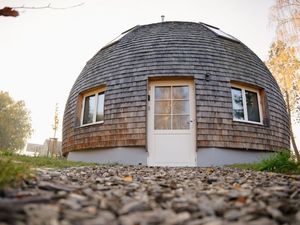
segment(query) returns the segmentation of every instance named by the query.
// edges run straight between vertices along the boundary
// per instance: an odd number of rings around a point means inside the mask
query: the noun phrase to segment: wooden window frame
[[[250,87],[243,85],[231,84],[231,88],[230,90],[233,88],[240,89],[242,92],[243,105],[244,119],[237,119],[233,117],[233,121],[247,123],[261,125],[263,125],[263,105],[261,101],[262,99],[261,95],[261,91],[258,89]],[[248,115],[246,97],[246,91],[248,91],[253,92],[257,94],[258,105],[259,115],[260,122],[257,122],[248,120]],[[232,111],[233,109],[233,104],[232,106]],[[232,95],[231,93],[231,97],[232,99]]]
[[[102,94],[104,94],[103,109],[103,115],[104,115],[105,97],[105,93],[106,89],[104,88],[100,88],[102,89],[95,89],[97,90],[87,92],[83,94],[82,99],[82,105],[81,112],[80,125],[81,127],[104,123],[104,118],[100,121],[96,121],[97,110],[98,106],[98,96]],[[84,114],[85,102],[87,97],[93,96],[94,94],[95,98],[95,108],[93,112],[93,122],[89,123],[83,124]]]
[[[157,101],[153,95],[154,99],[154,109],[155,107],[155,103],[158,101],[170,101],[170,105],[171,109],[170,113],[155,113],[155,110],[154,113],[154,122],[155,120],[155,116],[171,116],[170,129],[155,129],[155,125],[154,128],[154,130],[166,130],[170,131],[179,130],[190,130],[190,128],[186,129],[174,129],[173,124],[173,116],[187,116],[191,117],[190,106],[188,107],[189,111],[188,113],[182,114],[177,114],[173,112],[174,107],[173,104],[174,101],[188,101],[191,105],[190,100],[190,93],[189,93],[188,94],[188,98],[186,99],[174,99],[173,96],[173,88],[176,87],[181,87],[185,86],[188,87],[189,92],[190,92],[190,86],[187,84],[166,84],[162,85],[158,85],[154,87],[154,96],[156,87],[170,87],[170,98],[168,99],[158,99]]]

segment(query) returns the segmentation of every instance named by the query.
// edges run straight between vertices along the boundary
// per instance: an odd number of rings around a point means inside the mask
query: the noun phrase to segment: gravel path
[[[249,225],[300,224],[300,176],[288,176],[279,174],[245,171],[227,168],[175,168],[115,166],[111,167],[84,167],[55,170],[39,170],[35,179],[23,183],[20,188],[2,190],[0,194],[0,225],[13,224],[22,225],[26,224],[35,225],[74,225],[149,225],[162,224],[175,225],[179,224],[196,225],[251,224]]]

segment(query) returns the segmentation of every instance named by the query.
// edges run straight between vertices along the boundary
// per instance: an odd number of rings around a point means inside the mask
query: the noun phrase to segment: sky
[[[241,40],[263,60],[267,59],[270,46],[275,36],[274,29],[269,24],[268,19],[269,9],[274,0],[161,0],[55,0],[9,0],[0,0],[0,7],[9,6],[13,7],[22,6],[44,6],[50,3],[54,7],[65,7],[85,3],[79,7],[62,10],[46,9],[20,10],[20,16],[15,18],[7,17],[0,17],[0,90],[8,92],[16,100],[25,100],[26,107],[30,110],[34,133],[28,142],[43,143],[45,139],[53,136],[54,111],[57,102],[59,109],[59,128],[57,136],[61,140],[61,132],[63,113],[69,92],[74,82],[88,60],[101,48],[124,31],[136,25],[142,25],[161,21],[161,15],[165,15],[165,21],[183,21],[202,22],[213,25]],[[300,128],[298,132],[300,137]]]

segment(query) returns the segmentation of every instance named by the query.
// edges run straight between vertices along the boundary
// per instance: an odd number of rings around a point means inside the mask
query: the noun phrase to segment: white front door
[[[149,82],[148,111],[148,126],[147,130],[149,155],[148,160],[148,165],[157,166],[196,166],[196,151],[195,112],[194,85],[193,81],[181,81],[163,81]]]

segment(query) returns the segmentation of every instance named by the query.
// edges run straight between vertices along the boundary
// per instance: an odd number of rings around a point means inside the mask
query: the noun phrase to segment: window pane
[[[247,108],[248,118],[249,121],[260,122],[259,110],[258,101],[257,93],[249,91],[245,91],[246,97]]]
[[[99,93],[98,96],[97,110],[96,119],[97,122],[105,120],[104,119],[104,95],[105,97],[104,93]]]
[[[156,101],[158,99],[171,99],[171,87],[159,86],[161,87],[155,87],[155,97]]]
[[[242,91],[240,89],[232,88],[231,90],[232,96],[233,114],[233,118],[235,119],[239,119],[244,120],[244,116],[243,105]]]
[[[190,120],[189,116],[180,116],[176,115],[176,117],[174,114],[172,123],[173,130],[185,129],[189,129],[189,120]]]
[[[171,112],[171,101],[165,100],[161,101],[155,101],[155,114],[170,114]]]
[[[173,103],[173,112],[171,113],[176,114],[189,114],[189,100],[173,100],[172,105]]]
[[[84,111],[83,120],[83,124],[85,124],[92,123],[93,121],[93,117],[95,106],[95,95],[91,95],[93,96],[89,96],[85,98]]]
[[[155,119],[154,125],[154,129],[157,130],[170,130],[171,128],[171,116],[167,115],[155,115],[154,121]]]
[[[189,99],[189,90],[188,86],[174,86],[172,90],[173,90],[173,91],[172,95],[173,99]]]

